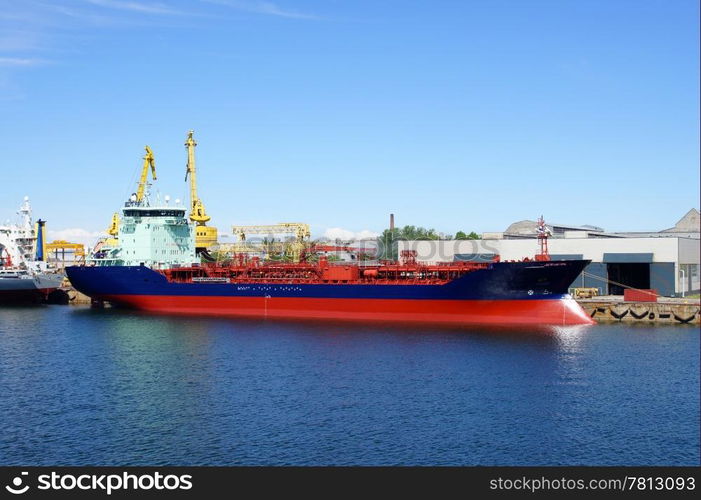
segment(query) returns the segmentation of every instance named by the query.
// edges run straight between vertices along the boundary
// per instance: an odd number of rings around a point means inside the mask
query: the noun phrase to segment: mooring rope
[[[646,292],[646,289],[641,289],[623,284],[591,273],[585,272],[587,271],[582,271],[582,276],[598,279],[607,283],[619,286],[623,288],[629,289],[633,290]]]

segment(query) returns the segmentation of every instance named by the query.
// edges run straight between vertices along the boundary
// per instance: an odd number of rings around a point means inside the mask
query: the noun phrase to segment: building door
[[[608,279],[613,283],[609,283],[609,293],[612,295],[623,295],[625,287],[629,287],[641,289],[650,289],[650,263],[607,263],[607,269]]]

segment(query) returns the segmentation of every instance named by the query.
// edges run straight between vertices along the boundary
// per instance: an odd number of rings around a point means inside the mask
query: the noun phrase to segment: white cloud
[[[44,61],[40,59],[30,58],[3,57],[2,57],[0,57],[0,66],[9,66],[13,67],[28,66],[34,66],[43,63]]]
[[[324,237],[330,240],[352,241],[357,240],[377,238],[380,234],[369,230],[364,230],[357,232],[341,228],[328,228],[324,233]]]
[[[123,10],[127,10],[150,14],[160,14],[179,15],[184,13],[179,11],[173,10],[160,3],[147,3],[132,1],[104,0],[87,0],[88,3],[102,7]]]
[[[47,243],[56,240],[62,240],[74,243],[81,243],[91,248],[99,237],[107,236],[106,232],[98,231],[90,231],[80,228],[70,228],[57,230],[47,229]]]
[[[317,18],[314,16],[293,11],[285,10],[270,2],[257,2],[254,6],[254,11],[258,12],[262,14],[266,14],[284,17],[302,19],[313,19]]]
[[[259,14],[298,19],[306,19],[313,20],[320,19],[316,16],[295,11],[284,9],[271,2],[263,1],[225,0],[203,0],[201,1],[227,6],[236,9]]]
[[[380,233],[368,230],[363,230],[357,233],[356,234],[356,239],[362,240],[363,239],[372,239],[376,238],[380,236]]]

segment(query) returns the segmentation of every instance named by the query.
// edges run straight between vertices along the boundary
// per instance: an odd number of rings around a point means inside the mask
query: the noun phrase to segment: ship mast
[[[540,248],[540,253],[534,257],[538,261],[549,261],[550,257],[548,249],[548,238],[550,231],[546,224],[542,215],[538,220],[538,225],[536,229],[538,234],[537,238],[539,242]]]

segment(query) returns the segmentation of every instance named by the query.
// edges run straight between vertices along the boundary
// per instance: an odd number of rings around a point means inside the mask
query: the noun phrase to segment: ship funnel
[[[35,260],[40,261],[44,261],[45,251],[45,247],[44,228],[46,221],[39,219],[36,224],[36,256]]]

